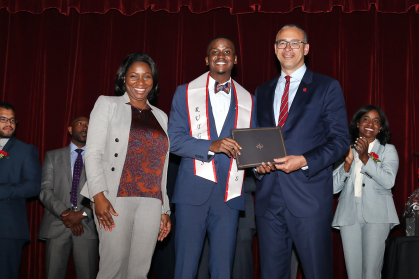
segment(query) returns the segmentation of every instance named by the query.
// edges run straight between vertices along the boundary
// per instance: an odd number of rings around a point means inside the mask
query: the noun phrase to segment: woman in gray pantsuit
[[[390,140],[389,124],[383,111],[378,107],[371,105],[366,105],[358,110],[352,118],[350,128],[351,146],[345,156],[345,161],[333,172],[334,186],[334,193],[341,192],[338,206],[331,226],[340,229],[348,278],[353,279],[370,279],[381,278],[381,272],[385,247],[385,241],[388,236],[390,229],[399,223],[392,195],[391,189],[394,185],[399,164],[397,152],[394,146],[389,144]]]
[[[166,183],[169,152],[169,143],[167,135],[167,114],[148,103],[158,93],[158,72],[155,64],[149,56],[143,53],[132,53],[125,58],[117,72],[115,92],[118,97],[100,96],[91,113],[85,155],[85,161],[87,182],[82,191],[83,195],[94,200],[95,221],[99,237],[99,250],[100,258],[98,278],[147,278],[151,260],[157,240],[163,240],[171,230],[169,202],[166,192]]]

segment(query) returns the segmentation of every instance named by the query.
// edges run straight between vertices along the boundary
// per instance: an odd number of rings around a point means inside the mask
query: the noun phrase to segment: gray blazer
[[[40,227],[38,235],[39,239],[55,238],[62,235],[67,229],[70,233],[70,229],[66,227],[60,218],[61,213],[71,207],[70,194],[72,187],[71,161],[70,154],[70,146],[50,151],[46,153],[42,168],[42,176],[41,191],[39,195],[39,199],[45,207],[44,215]],[[87,217],[82,222],[84,232],[82,236],[89,239],[96,239],[98,238],[93,218],[93,214],[89,204],[89,200],[83,197],[80,193],[81,189],[85,183],[86,179],[85,169],[83,168],[79,182],[77,202],[78,209],[87,213]]]
[[[370,158],[366,164],[361,167],[361,173],[364,174],[362,184],[362,196],[363,216],[366,222],[371,223],[390,223],[392,228],[399,223],[399,221],[392,196],[391,188],[394,186],[399,164],[398,154],[394,146],[390,144],[382,145],[377,142],[371,151],[378,155],[381,162],[376,162]],[[351,225],[355,223],[356,215],[354,187],[355,180],[354,163],[352,164],[348,173],[344,173],[343,162],[333,173],[334,194],[341,192],[337,209],[332,224],[335,229],[341,226]]]
[[[130,100],[126,92],[123,96],[100,96],[96,102],[90,116],[89,129],[86,146],[85,157],[85,161],[87,181],[82,190],[81,194],[91,199],[98,193],[103,192],[112,205],[115,205],[116,198],[124,165],[127,152],[132,117],[131,106],[127,104]],[[166,154],[161,184],[161,188],[163,201],[162,208],[162,214],[170,214],[169,202],[166,190],[167,174],[169,154],[170,147]],[[167,129],[168,117],[163,111],[151,105],[146,101],[151,108],[154,115],[167,136]]]

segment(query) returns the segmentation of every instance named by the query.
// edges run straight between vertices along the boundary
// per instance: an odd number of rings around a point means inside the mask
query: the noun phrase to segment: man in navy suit
[[[329,77],[312,72],[304,65],[304,57],[309,51],[306,33],[297,25],[286,25],[277,34],[275,45],[275,52],[282,69],[280,76],[258,87],[256,91],[258,123],[260,127],[281,126],[288,156],[274,159],[275,165],[264,164],[256,170],[264,176],[257,182],[255,212],[257,220],[261,260],[262,278],[276,279],[290,279],[290,263],[292,244],[294,243],[300,258],[305,278],[332,279],[332,256],[331,229],[333,198],[332,165],[346,152],[349,145],[348,127],[344,99],[339,82]]]
[[[26,199],[38,195],[40,191],[41,177],[41,167],[38,158],[38,152],[36,147],[22,142],[14,138],[17,120],[13,106],[5,102],[0,102],[0,210],[0,222],[2,226],[0,233],[0,277],[13,279],[19,277],[19,270],[24,243],[30,240],[28,223],[26,213]]]
[[[195,278],[205,235],[208,234],[210,244],[209,266],[212,278],[223,278],[230,279],[233,261],[239,211],[245,209],[245,198],[241,195],[244,176],[243,172],[237,170],[236,163],[233,158],[234,152],[240,152],[240,146],[231,137],[231,128],[248,128],[255,125],[255,121],[252,117],[255,105],[252,95],[231,78],[231,72],[237,61],[234,44],[229,38],[220,36],[215,38],[209,43],[205,60],[210,72],[206,73],[189,83],[178,87],[173,100],[168,129],[171,147],[171,152],[182,157],[177,178],[172,202],[176,204],[176,219],[175,250],[176,254],[175,279],[190,279]]]

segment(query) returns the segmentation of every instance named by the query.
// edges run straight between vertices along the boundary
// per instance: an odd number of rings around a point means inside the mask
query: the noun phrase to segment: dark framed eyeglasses
[[[0,123],[7,123],[9,120],[11,124],[16,124],[18,121],[19,120],[13,117],[11,118],[4,117],[0,117]]]
[[[280,49],[285,49],[289,43],[291,49],[299,49],[302,43],[303,44],[305,43],[299,40],[294,40],[288,41],[284,40],[280,40],[275,42],[277,48]]]

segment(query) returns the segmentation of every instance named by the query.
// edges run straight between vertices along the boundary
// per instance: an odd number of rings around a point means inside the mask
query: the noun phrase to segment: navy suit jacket
[[[326,76],[315,73],[307,69],[300,84],[292,104],[285,124],[283,128],[283,135],[288,155],[304,155],[309,168],[305,170],[297,170],[288,174],[281,171],[275,171],[263,176],[261,180],[257,181],[255,215],[263,215],[268,208],[274,187],[280,187],[287,207],[291,214],[297,217],[306,217],[332,214],[333,206],[333,191],[332,166],[349,148],[349,136],[347,118],[342,90],[338,81]],[[279,78],[278,77],[258,87],[256,91],[258,126],[263,127],[269,127],[276,126],[273,104],[276,86]]]
[[[190,135],[189,121],[187,108],[186,95],[186,89],[187,83],[177,88],[173,99],[169,122],[169,126],[168,131],[171,144],[171,152],[182,157],[177,178],[174,192],[172,202],[177,203],[193,205],[203,205],[209,198],[215,183],[195,175],[194,172],[194,159],[208,162],[214,159],[217,178],[218,183],[225,193],[227,180],[231,160],[226,154],[222,153],[216,154],[212,156],[208,156],[209,147],[213,141],[226,137],[231,138],[231,129],[234,129],[235,121],[235,112],[236,102],[234,96],[232,96],[229,111],[219,137],[217,134],[215,123],[210,102],[210,98],[208,98],[208,112],[211,140],[196,139]],[[227,205],[231,208],[244,211],[245,207],[244,190],[242,195],[228,201]],[[252,128],[256,126],[255,115],[256,103],[253,96]],[[230,91],[234,94],[233,90]]]
[[[30,240],[28,223],[26,213],[26,199],[38,195],[40,191],[41,177],[41,167],[39,161],[37,148],[33,146],[22,142],[12,137],[2,149],[8,153],[8,159],[0,159],[0,222],[3,226],[0,232],[0,238],[17,239]]]

